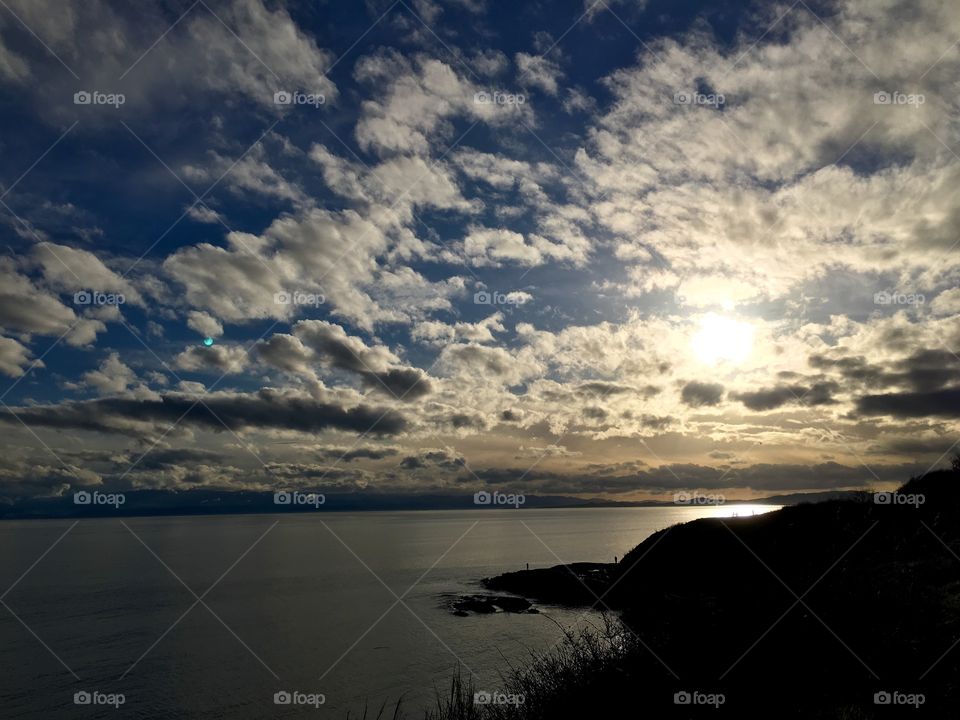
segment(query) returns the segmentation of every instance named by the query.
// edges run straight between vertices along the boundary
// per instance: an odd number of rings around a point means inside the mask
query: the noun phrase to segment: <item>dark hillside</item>
[[[724,712],[736,714],[760,708],[776,709],[781,717],[954,717],[960,706],[960,649],[951,649],[960,631],[960,473],[942,470],[908,482],[894,495],[793,506],[758,517],[698,520],[659,532],[628,553],[619,565],[579,565],[503,575],[485,582],[491,589],[516,592],[544,602],[593,606],[620,611],[635,644],[632,652],[619,665],[616,683],[610,678],[584,678],[585,687],[557,700],[566,712],[598,691],[593,682],[602,683],[604,701],[616,708],[641,688],[649,704],[662,712],[705,713],[713,707],[685,708],[673,704],[673,693],[682,690],[725,694]],[[925,696],[920,710],[901,704],[918,692]],[[875,693],[891,692],[894,707],[875,703]],[[527,717],[549,717],[539,711]]]

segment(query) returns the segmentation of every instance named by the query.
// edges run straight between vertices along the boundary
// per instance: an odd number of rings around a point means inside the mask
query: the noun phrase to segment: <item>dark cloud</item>
[[[683,388],[681,394],[681,398],[684,403],[692,407],[713,406],[719,404],[723,397],[724,391],[724,386],[718,383],[705,383],[693,381],[686,384]]]
[[[920,392],[932,391],[960,381],[960,358],[947,350],[931,349],[919,349],[906,358],[891,363],[888,367],[867,361],[864,356],[853,356],[840,358],[835,360],[821,355],[812,355],[809,359],[810,365],[825,372],[835,370],[846,380],[866,388],[908,387],[913,390]]]
[[[364,448],[359,448],[348,449],[338,448],[330,448],[319,451],[319,455],[324,458],[334,460],[340,460],[346,462],[351,462],[358,459],[364,459],[379,460],[397,455],[399,451],[395,448]]]
[[[333,367],[357,374],[366,386],[376,390],[383,391],[402,400],[411,401],[424,397],[432,392],[432,386],[426,373],[417,368],[386,367],[391,355],[387,349],[382,347],[369,348],[357,338],[348,336],[340,326],[320,321],[301,321],[294,328],[297,337],[321,359]]]
[[[482,417],[478,415],[471,415],[463,413],[457,413],[452,415],[449,419],[450,424],[455,428],[476,428],[481,429],[485,427],[485,424]]]
[[[245,394],[220,392],[199,396],[176,393],[163,394],[159,399],[140,400],[125,398],[108,398],[41,406],[23,407],[0,413],[0,420],[12,423],[19,423],[13,413],[32,427],[67,428],[111,433],[120,432],[137,436],[150,435],[156,425],[177,425],[220,432],[227,428],[234,431],[251,428],[291,430],[312,433],[330,429],[364,432],[371,428],[378,434],[394,434],[402,431],[407,423],[403,416],[394,411],[362,405],[349,408],[319,401],[307,396],[264,389],[255,393]]]
[[[709,453],[708,452],[708,456],[714,459],[723,460],[730,460],[736,457],[734,453],[722,451],[713,451]]]
[[[422,450],[416,454],[404,457],[399,464],[403,469],[412,470],[430,467],[446,470],[457,470],[466,466],[466,459],[450,448]]]
[[[396,368],[380,373],[362,373],[366,386],[376,387],[380,385],[401,400],[414,400],[426,396],[432,392],[432,387],[427,375],[422,370],[415,368]]]
[[[287,334],[275,333],[270,338],[257,343],[255,350],[257,357],[263,362],[282,371],[294,374],[312,374],[311,363],[312,359],[310,351],[302,343],[299,338]]]
[[[915,353],[905,360],[901,361],[898,366],[914,390],[921,392],[933,391],[960,380],[960,358],[946,350],[934,350],[926,349]]]
[[[750,410],[761,411],[775,409],[790,403],[794,403],[806,406],[815,406],[833,404],[837,401],[832,397],[839,389],[839,385],[832,381],[825,381],[815,383],[809,386],[797,385],[780,385],[770,388],[757,391],[732,394],[733,399],[740,401]]]
[[[609,395],[636,394],[648,399],[660,393],[662,388],[652,385],[647,385],[639,387],[603,381],[588,381],[580,384],[577,388],[577,392],[582,395],[599,399]]]
[[[869,447],[867,452],[871,454],[890,454],[913,455],[928,457],[940,457],[949,451],[957,440],[953,438],[912,438],[908,437],[886,439]]]
[[[650,414],[643,414],[640,419],[641,425],[645,427],[660,430],[665,429],[673,423],[674,419],[668,416],[657,416]]]
[[[858,399],[856,403],[856,414],[865,415],[887,415],[900,418],[933,417],[960,418],[960,387],[952,387],[930,392],[914,392],[867,395]]]
[[[137,468],[143,470],[158,469],[180,465],[187,463],[197,463],[212,464],[225,462],[228,456],[221,452],[190,448],[159,448],[152,449],[145,455],[135,453],[128,456],[130,463],[137,462]]]
[[[530,470],[524,467],[475,469],[475,473],[485,484],[543,494],[598,493],[618,494],[635,491],[664,492],[695,489],[721,491],[731,488],[741,488],[769,494],[808,490],[859,489],[875,485],[879,482],[904,482],[912,475],[926,471],[929,466],[922,463],[872,465],[872,467],[842,465],[833,461],[811,465],[793,464],[756,464],[730,471],[715,467],[692,464],[674,464],[624,473],[622,467],[614,465],[606,467],[594,465],[584,474],[567,474],[538,469]]]

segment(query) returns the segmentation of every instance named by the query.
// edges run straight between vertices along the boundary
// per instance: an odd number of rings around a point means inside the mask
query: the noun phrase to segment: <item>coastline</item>
[[[870,719],[890,716],[885,705],[909,705],[910,717],[951,718],[960,708],[960,652],[952,653],[960,627],[960,471],[936,471],[907,483],[895,493],[795,506],[750,518],[702,518],[652,534],[617,563],[580,563],[504,573],[482,580],[487,590],[514,594],[536,602],[609,611],[614,629],[568,638],[568,644],[551,655],[536,656],[529,667],[516,671],[506,689],[527,695],[525,705],[447,717],[506,718],[589,717],[591,713],[635,708],[639,696],[646,711],[658,717],[691,717],[688,705],[712,698],[710,717],[746,717],[762,710],[789,717]]]

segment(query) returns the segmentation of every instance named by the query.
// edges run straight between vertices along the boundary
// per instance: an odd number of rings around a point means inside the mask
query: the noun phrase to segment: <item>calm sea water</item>
[[[613,561],[658,529],[700,517],[767,512],[770,506],[726,506],[703,508],[646,508],[337,513],[180,518],[82,519],[33,569],[29,569],[73,521],[13,521],[0,523],[0,592],[22,579],[2,599],[9,609],[0,606],[0,709],[1,718],[118,717],[114,708],[75,706],[75,692],[123,693],[122,717],[179,718],[347,717],[401,698],[411,717],[445,690],[456,667],[480,689],[501,689],[500,672],[561,640],[552,618],[565,627],[593,619],[575,611],[542,606],[542,615],[452,616],[443,594],[480,592],[479,579],[505,571],[580,561]],[[326,702],[321,709],[274,704],[275,692],[323,693]]]

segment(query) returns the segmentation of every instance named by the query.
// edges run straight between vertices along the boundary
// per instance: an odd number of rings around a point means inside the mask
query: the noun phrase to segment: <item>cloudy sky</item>
[[[669,496],[678,489],[718,490],[742,497],[815,489],[884,487],[947,461],[960,420],[960,216],[955,199],[960,182],[960,8],[947,2],[877,0],[766,2],[631,0],[501,3],[484,0],[311,1],[191,0],[5,0],[0,9],[1,116],[0,399],[0,497],[62,495],[80,488],[303,488],[471,492],[486,487],[628,499]]]

